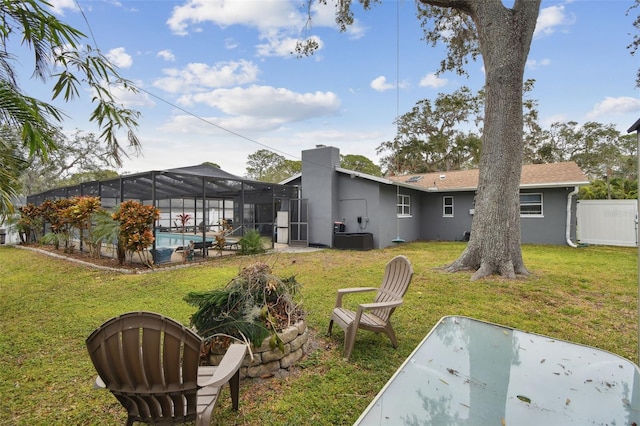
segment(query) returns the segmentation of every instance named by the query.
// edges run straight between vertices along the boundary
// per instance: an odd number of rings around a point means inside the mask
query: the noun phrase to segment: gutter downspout
[[[566,242],[570,247],[577,248],[577,244],[571,240],[571,221],[572,217],[571,213],[572,209],[572,199],[574,195],[578,194],[580,188],[576,186],[573,191],[569,193],[567,197],[566,226]]]

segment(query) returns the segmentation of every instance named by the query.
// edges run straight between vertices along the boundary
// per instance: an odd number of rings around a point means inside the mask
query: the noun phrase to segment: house
[[[478,170],[468,170],[398,176],[383,178],[339,168],[340,153],[337,147],[319,146],[302,152],[302,172],[283,183],[301,185],[301,198],[305,204],[297,210],[307,213],[306,217],[291,220],[304,224],[309,245],[344,248],[381,248],[393,245],[395,241],[430,240],[459,241],[468,238],[474,213],[474,198],[478,183]],[[574,161],[550,164],[523,165],[520,189],[522,243],[574,245],[576,224],[576,195],[580,186],[590,182]],[[359,240],[342,247],[345,236]]]
[[[279,185],[247,180],[208,165],[203,165],[145,172],[103,181],[89,182],[29,196],[27,202],[37,205],[48,199],[68,198],[75,196],[100,196],[104,208],[114,207],[124,200],[138,200],[145,205],[156,205],[162,214],[156,225],[156,232],[170,231],[177,214],[190,215],[193,220],[189,231],[200,235],[204,244],[207,230],[220,226],[220,218],[232,224],[241,236],[246,228],[258,230],[262,235],[271,237],[274,243],[360,249],[383,248],[401,241],[424,240],[460,241],[468,238],[474,213],[474,199],[478,181],[478,170],[453,171],[383,178],[341,168],[339,148],[327,146],[302,151],[302,172]],[[576,229],[576,196],[579,186],[590,183],[574,161],[561,163],[523,166],[520,189],[522,243],[574,245]]]

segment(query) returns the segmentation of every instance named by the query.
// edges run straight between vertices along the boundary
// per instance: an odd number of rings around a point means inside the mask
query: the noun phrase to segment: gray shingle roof
[[[574,161],[555,163],[523,165],[522,169],[520,187],[554,187],[587,185],[590,181]],[[388,176],[387,178],[395,182],[401,182],[408,186],[413,186],[436,191],[450,191],[475,190],[478,185],[479,169],[465,170],[420,174],[410,174],[402,176]]]

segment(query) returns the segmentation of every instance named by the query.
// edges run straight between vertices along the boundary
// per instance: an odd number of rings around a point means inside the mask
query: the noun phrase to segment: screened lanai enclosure
[[[174,247],[185,234],[191,234],[190,239],[206,247],[211,233],[221,231],[223,226],[232,231],[232,236],[240,238],[248,229],[256,229],[263,237],[269,237],[272,243],[284,240],[277,238],[278,229],[285,229],[281,224],[279,228],[275,224],[278,217],[289,217],[290,204],[296,205],[299,188],[244,179],[207,164],[194,166],[126,175],[108,180],[87,182],[79,185],[59,188],[27,197],[27,202],[37,206],[45,201],[78,196],[93,196],[100,197],[103,208],[115,208],[123,201],[134,200],[146,205],[156,206],[160,211],[160,219],[156,221],[154,229],[155,239],[153,249],[160,247]],[[179,215],[189,215],[190,221],[183,227],[178,218]],[[202,250],[202,255],[206,256],[206,250]]]

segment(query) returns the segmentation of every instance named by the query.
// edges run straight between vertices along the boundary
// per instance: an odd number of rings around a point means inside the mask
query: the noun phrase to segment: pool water
[[[190,241],[198,242],[202,242],[202,235],[196,234],[188,234],[157,232],[156,235],[156,248],[165,247],[174,248],[189,244]],[[204,241],[210,242],[214,241],[214,237],[206,237]]]

